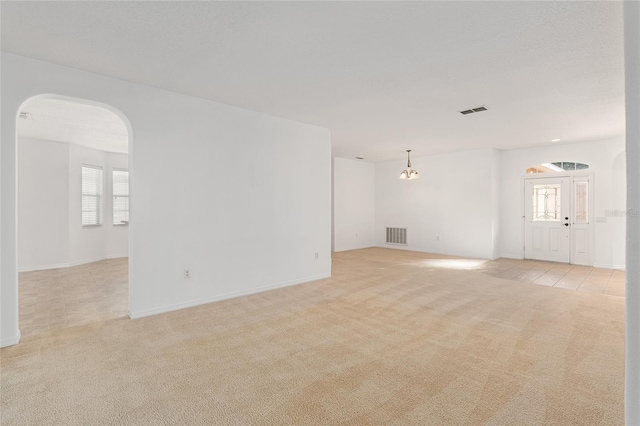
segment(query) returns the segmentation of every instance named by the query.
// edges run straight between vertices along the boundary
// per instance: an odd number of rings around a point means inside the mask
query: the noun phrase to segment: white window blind
[[[97,226],[102,224],[102,204],[103,172],[101,167],[93,166],[82,166],[82,226]]]
[[[112,174],[113,184],[113,225],[126,225],[129,221],[129,172],[125,170],[120,170],[114,169]]]

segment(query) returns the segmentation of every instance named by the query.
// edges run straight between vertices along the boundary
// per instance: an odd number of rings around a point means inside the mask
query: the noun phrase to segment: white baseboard
[[[334,249],[334,252],[339,252],[356,250],[365,249],[369,248],[376,247],[375,245],[368,245],[364,246],[360,246],[348,247],[344,248]]]
[[[89,263],[97,262],[98,261],[107,259],[106,255],[104,256],[98,256],[91,258],[83,259],[78,261],[72,262],[69,263],[70,268],[71,267],[83,265]]]
[[[106,259],[112,259],[125,258],[129,256],[129,254],[127,253],[123,254],[108,254],[106,257]]]
[[[277,284],[264,286],[242,291],[232,292],[205,298],[188,301],[135,312],[130,310],[126,311],[131,319],[135,319],[174,311],[233,298],[254,294],[276,289],[305,283],[331,277],[331,273],[326,273],[300,279],[283,282]]]
[[[15,345],[19,343],[21,339],[21,333],[19,329],[14,337],[3,339],[0,342],[0,347],[6,347]]]
[[[61,263],[59,264],[54,264],[37,266],[25,267],[18,268],[18,272],[28,272],[44,270],[57,269],[70,267],[70,263]]]
[[[626,265],[615,265],[609,264],[595,263],[594,262],[593,267],[598,268],[608,269],[623,270],[623,271],[626,270]]]
[[[501,253],[500,257],[505,258],[512,259],[516,259],[520,260],[525,258],[524,257],[523,254],[519,253],[520,254],[508,253]]]
[[[433,250],[415,247],[406,246],[402,245],[386,244],[379,244],[374,247],[393,249],[398,250],[411,251],[423,253],[427,253],[434,254],[457,257],[471,259],[481,259],[486,260],[491,258],[491,256],[482,255],[469,253],[463,253],[451,251],[443,250]]]
[[[86,259],[74,262],[47,265],[24,267],[18,268],[18,272],[29,272],[45,270],[65,268],[77,266],[102,260],[110,259],[123,258],[128,257],[128,254],[111,254],[109,255]]]

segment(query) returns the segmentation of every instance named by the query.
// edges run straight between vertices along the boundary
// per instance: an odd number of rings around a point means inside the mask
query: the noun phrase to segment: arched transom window
[[[527,174],[538,173],[561,172],[567,171],[584,170],[589,169],[589,164],[584,163],[574,162],[561,161],[559,162],[543,163],[538,165],[527,168],[526,171]]]

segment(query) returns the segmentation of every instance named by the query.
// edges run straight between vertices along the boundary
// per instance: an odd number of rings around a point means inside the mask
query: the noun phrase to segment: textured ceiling
[[[624,86],[621,2],[155,2],[2,2],[2,47],[4,51],[242,107],[331,129],[334,156],[348,157],[361,156],[372,161],[404,157],[404,149],[413,149],[416,156],[449,151],[486,147],[505,149],[549,144],[551,139],[573,142],[621,135],[624,130]],[[487,104],[489,111],[463,116],[458,111]]]
[[[128,153],[128,131],[125,124],[116,114],[103,108],[79,103],[55,99],[35,99],[24,105],[22,111],[30,113],[29,119],[18,119],[18,136],[23,137],[50,140],[75,144],[104,151],[123,153]]]

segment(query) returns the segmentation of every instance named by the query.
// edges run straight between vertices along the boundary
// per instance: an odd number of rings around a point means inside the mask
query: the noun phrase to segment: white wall
[[[113,168],[127,169],[127,155],[105,152],[59,142],[25,138],[18,138],[18,271],[27,271],[66,267],[109,258],[128,256],[128,226],[113,226],[112,221],[111,172]],[[81,222],[81,167],[85,164],[103,167],[103,226],[83,228]]]
[[[19,253],[18,259],[20,271],[61,267],[69,266],[69,144],[25,138],[20,140],[18,148],[19,173],[18,180],[18,214],[19,222],[18,241]]]
[[[412,165],[420,174],[420,179],[408,181],[398,179],[400,172],[406,168],[406,160],[401,160],[377,163],[375,172],[376,244],[380,246],[452,255],[480,258],[493,258],[495,253],[494,240],[497,236],[494,215],[496,204],[496,183],[492,172],[495,168],[496,154],[494,149],[483,149],[425,157],[412,157]],[[385,245],[385,227],[408,227],[407,246]]]
[[[334,238],[334,248],[335,252],[371,247],[375,245],[375,164],[363,161],[339,158],[333,158],[333,196],[334,222],[333,226]]]
[[[595,250],[593,260],[594,266],[624,268],[625,220],[623,216],[608,216],[607,212],[622,211],[626,210],[625,186],[624,137],[607,140],[579,143],[554,145],[536,148],[505,151],[501,152],[501,231],[502,237],[501,248],[503,257],[523,258],[523,233],[522,229],[523,201],[522,177],[526,168],[542,163],[558,161],[574,161],[590,164],[590,171],[594,173],[594,200],[595,208],[594,217],[606,218],[606,223],[595,223],[594,236],[594,244]]]
[[[134,318],[270,288],[298,283],[329,276],[331,271],[331,158],[329,130],[197,98],[186,96],[9,54],[2,53],[1,208],[1,345],[13,344],[18,338],[15,183],[16,179],[16,119],[21,104],[34,95],[50,93],[97,102],[113,107],[125,120],[132,135],[129,148],[131,178],[130,269],[130,315]],[[192,278],[185,280],[181,276],[183,267],[191,268]]]
[[[69,263],[73,266],[106,258],[107,234],[107,229],[111,227],[107,220],[107,213],[110,209],[111,205],[108,199],[108,194],[105,190],[105,183],[109,178],[107,163],[107,153],[76,145],[70,145],[69,176],[69,218],[70,242]],[[83,164],[102,167],[103,173],[103,226],[83,228],[81,217],[81,168]]]
[[[107,210],[105,206],[105,222],[108,226],[106,238],[106,258],[118,258],[128,256],[129,250],[128,225],[113,225],[113,207],[112,188],[113,184],[112,177],[112,173],[113,169],[128,170],[128,155],[110,152],[107,154],[108,174],[106,176],[106,193],[109,198],[106,202],[109,207]]]

